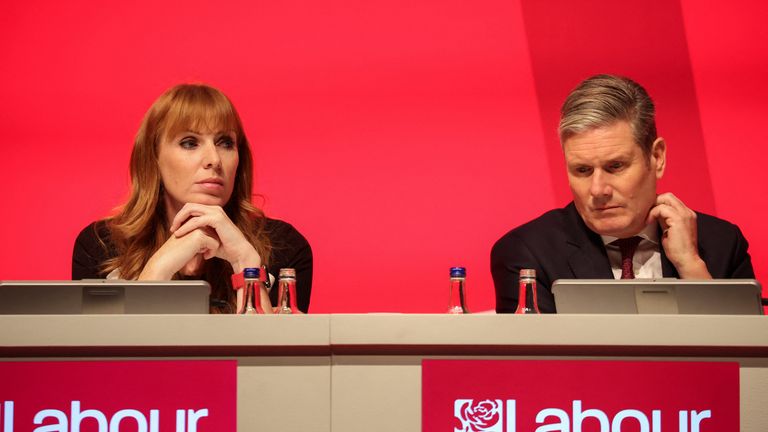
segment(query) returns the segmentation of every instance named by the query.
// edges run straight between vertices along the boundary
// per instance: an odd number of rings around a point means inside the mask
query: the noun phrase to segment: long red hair
[[[136,279],[150,258],[169,238],[168,220],[162,198],[164,192],[158,165],[158,147],[161,141],[186,130],[203,131],[232,131],[236,132],[239,161],[232,195],[224,208],[227,215],[242,232],[260,255],[264,264],[268,264],[271,248],[270,242],[265,231],[265,218],[263,212],[251,203],[252,185],[252,155],[240,118],[231,101],[219,90],[204,84],[182,84],[169,89],[155,101],[145,115],[137,134],[130,161],[131,191],[128,201],[120,207],[118,213],[107,220],[112,242],[117,251],[117,256],[106,261],[102,270],[107,273],[117,269],[123,279]],[[231,266],[223,260],[214,258],[206,262],[202,277],[212,285],[213,297],[233,303],[234,297],[230,285]]]

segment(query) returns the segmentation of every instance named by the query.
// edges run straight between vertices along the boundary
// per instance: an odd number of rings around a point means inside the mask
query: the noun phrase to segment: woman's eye
[[[233,148],[235,145],[234,141],[231,137],[227,136],[223,136],[218,139],[217,144],[223,147],[228,148]]]
[[[187,137],[187,138],[182,139],[179,144],[182,148],[188,149],[195,148],[197,145],[197,140],[191,137]]]

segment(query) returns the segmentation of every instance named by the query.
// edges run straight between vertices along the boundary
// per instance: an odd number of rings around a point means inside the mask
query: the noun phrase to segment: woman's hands
[[[159,250],[152,256],[139,277],[146,280],[169,280],[177,271],[184,269],[185,273],[194,274],[204,260],[216,257],[226,260],[231,264],[235,273],[240,273],[245,267],[261,267],[261,258],[255,249],[229,218],[221,207],[187,203],[175,216],[169,229],[173,234]]]

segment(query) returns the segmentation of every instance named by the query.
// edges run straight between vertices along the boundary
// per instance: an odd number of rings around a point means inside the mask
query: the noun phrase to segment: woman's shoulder
[[[288,246],[301,247],[309,247],[309,244],[306,238],[291,224],[282,220],[265,217],[264,229],[267,236],[274,247],[281,248]]]
[[[106,260],[114,257],[116,253],[115,247],[112,245],[108,224],[106,220],[102,220],[91,223],[81,230],[75,241],[72,259],[72,279],[80,279],[101,278],[106,276],[102,273],[101,266]]]
[[[107,223],[107,219],[103,219],[91,223],[81,230],[75,242],[85,245],[92,245],[110,244],[110,231]]]

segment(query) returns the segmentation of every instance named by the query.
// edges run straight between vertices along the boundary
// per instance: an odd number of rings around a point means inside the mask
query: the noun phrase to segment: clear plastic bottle
[[[452,267],[450,270],[450,289],[449,308],[447,313],[452,314],[466,314],[470,313],[467,304],[466,287],[465,283],[466,277],[466,269],[463,267]]]
[[[297,306],[296,291],[296,273],[294,268],[282,268],[279,272],[279,287],[277,313],[280,314],[301,314]]]
[[[519,290],[518,305],[515,314],[539,314],[537,299],[536,276],[536,271],[533,269],[521,269],[519,273]]]
[[[259,299],[259,286],[260,268],[245,268],[243,272],[244,273],[245,287],[243,305],[242,311],[239,313],[246,314],[264,313],[263,310],[259,311],[261,307]]]

